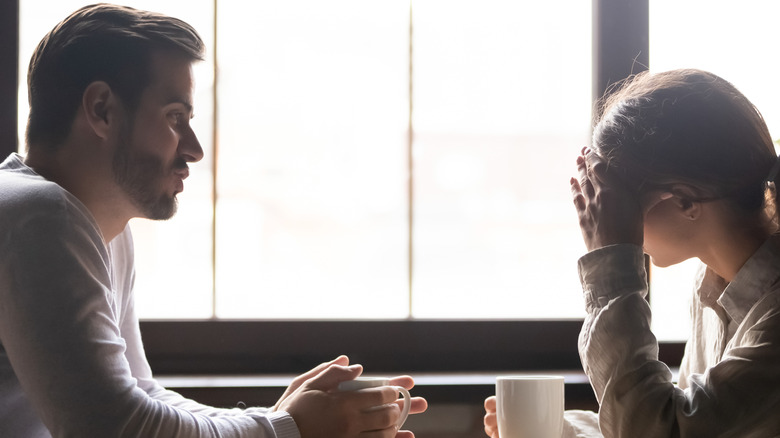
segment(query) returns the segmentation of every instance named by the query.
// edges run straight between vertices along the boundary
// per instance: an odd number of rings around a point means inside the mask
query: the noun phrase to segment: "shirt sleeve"
[[[215,437],[298,438],[298,432],[289,414],[260,411],[217,410],[200,405],[145,381],[144,371],[134,376],[129,357],[133,358],[136,372],[149,367],[145,360],[137,362],[143,354],[135,316],[131,316],[133,330],[120,330],[117,300],[121,299],[113,286],[111,256],[92,222],[67,208],[59,208],[32,215],[7,232],[0,244],[0,338],[25,394],[53,436],[123,437]]]
[[[599,420],[601,430],[605,437],[647,437],[708,436],[749,437],[777,436],[780,431],[780,382],[777,370],[780,320],[776,310],[759,312],[754,320],[762,322],[746,330],[745,342],[738,348],[728,349],[723,360],[703,373],[689,376],[689,387],[684,390],[673,384],[670,369],[658,359],[658,344],[650,329],[651,313],[646,297],[647,282],[642,249],[633,245],[616,245],[593,251],[580,259],[579,270],[585,296],[587,315],[580,335],[579,346],[582,363],[600,403]],[[772,303],[766,303],[766,309],[772,309]]]
[[[272,412],[268,408],[254,407],[246,409],[233,408],[231,409],[217,408],[199,403],[161,386],[154,377],[145,354],[137,315],[135,311],[134,288],[135,273],[133,241],[129,227],[110,244],[111,255],[116,267],[115,283],[120,290],[120,332],[127,345],[125,353],[132,375],[136,380],[138,386],[152,398],[189,412],[211,417],[226,416],[258,415],[267,417],[277,438],[299,438],[296,423],[286,411]]]
[[[564,425],[562,433],[562,438],[599,438],[603,437],[598,426],[598,418],[595,412],[590,411],[574,410],[568,410],[564,412]]]

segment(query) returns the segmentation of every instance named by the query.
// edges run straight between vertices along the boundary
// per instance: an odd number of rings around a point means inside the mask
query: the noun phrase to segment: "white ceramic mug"
[[[338,388],[339,391],[349,391],[386,386],[390,386],[396,389],[401,394],[404,401],[401,415],[397,423],[397,427],[400,429],[409,415],[411,404],[411,396],[407,389],[399,386],[394,386],[390,385],[390,379],[383,377],[359,377],[353,380],[345,381],[339,383]]]
[[[499,434],[500,438],[560,438],[562,434],[564,405],[564,378],[560,376],[498,376],[496,383],[497,415]]]

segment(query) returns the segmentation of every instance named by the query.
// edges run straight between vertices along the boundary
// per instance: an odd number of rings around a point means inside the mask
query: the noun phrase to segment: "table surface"
[[[229,387],[287,387],[296,376],[292,375],[162,375],[155,378],[163,387],[188,388]],[[587,376],[583,372],[563,371],[546,371],[542,372],[508,372],[492,373],[488,372],[470,373],[401,373],[410,375],[414,378],[416,386],[468,386],[495,385],[497,375],[554,375],[563,376],[567,384],[588,384]],[[380,375],[365,373],[365,377],[376,377]]]

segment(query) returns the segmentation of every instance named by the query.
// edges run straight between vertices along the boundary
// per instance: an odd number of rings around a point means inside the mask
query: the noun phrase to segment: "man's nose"
[[[201,160],[204,156],[204,152],[198,139],[197,136],[190,126],[188,126],[184,135],[181,137],[179,147],[181,154],[187,162],[196,162]]]

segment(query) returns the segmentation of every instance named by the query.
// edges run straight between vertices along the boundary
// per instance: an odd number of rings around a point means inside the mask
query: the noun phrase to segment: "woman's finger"
[[[491,396],[487,398],[486,399],[484,403],[484,407],[487,412],[495,412],[497,407],[497,397],[495,396]]]
[[[581,192],[581,188],[579,182],[576,178],[572,177],[570,180],[571,190],[573,198],[573,201],[577,210],[580,211],[584,210],[586,207],[585,199]]]
[[[580,156],[577,161],[578,169],[578,177],[579,189],[582,195],[586,197],[591,197],[595,196],[595,190],[593,186],[592,177],[588,168],[587,160],[584,157]]]
[[[497,416],[495,412],[489,413],[484,416],[484,428],[485,434],[491,437],[498,434]]]
[[[485,434],[491,437],[497,434],[497,416],[496,412],[497,406],[497,400],[496,396],[492,396],[485,399],[484,405],[486,412],[483,421]]]

